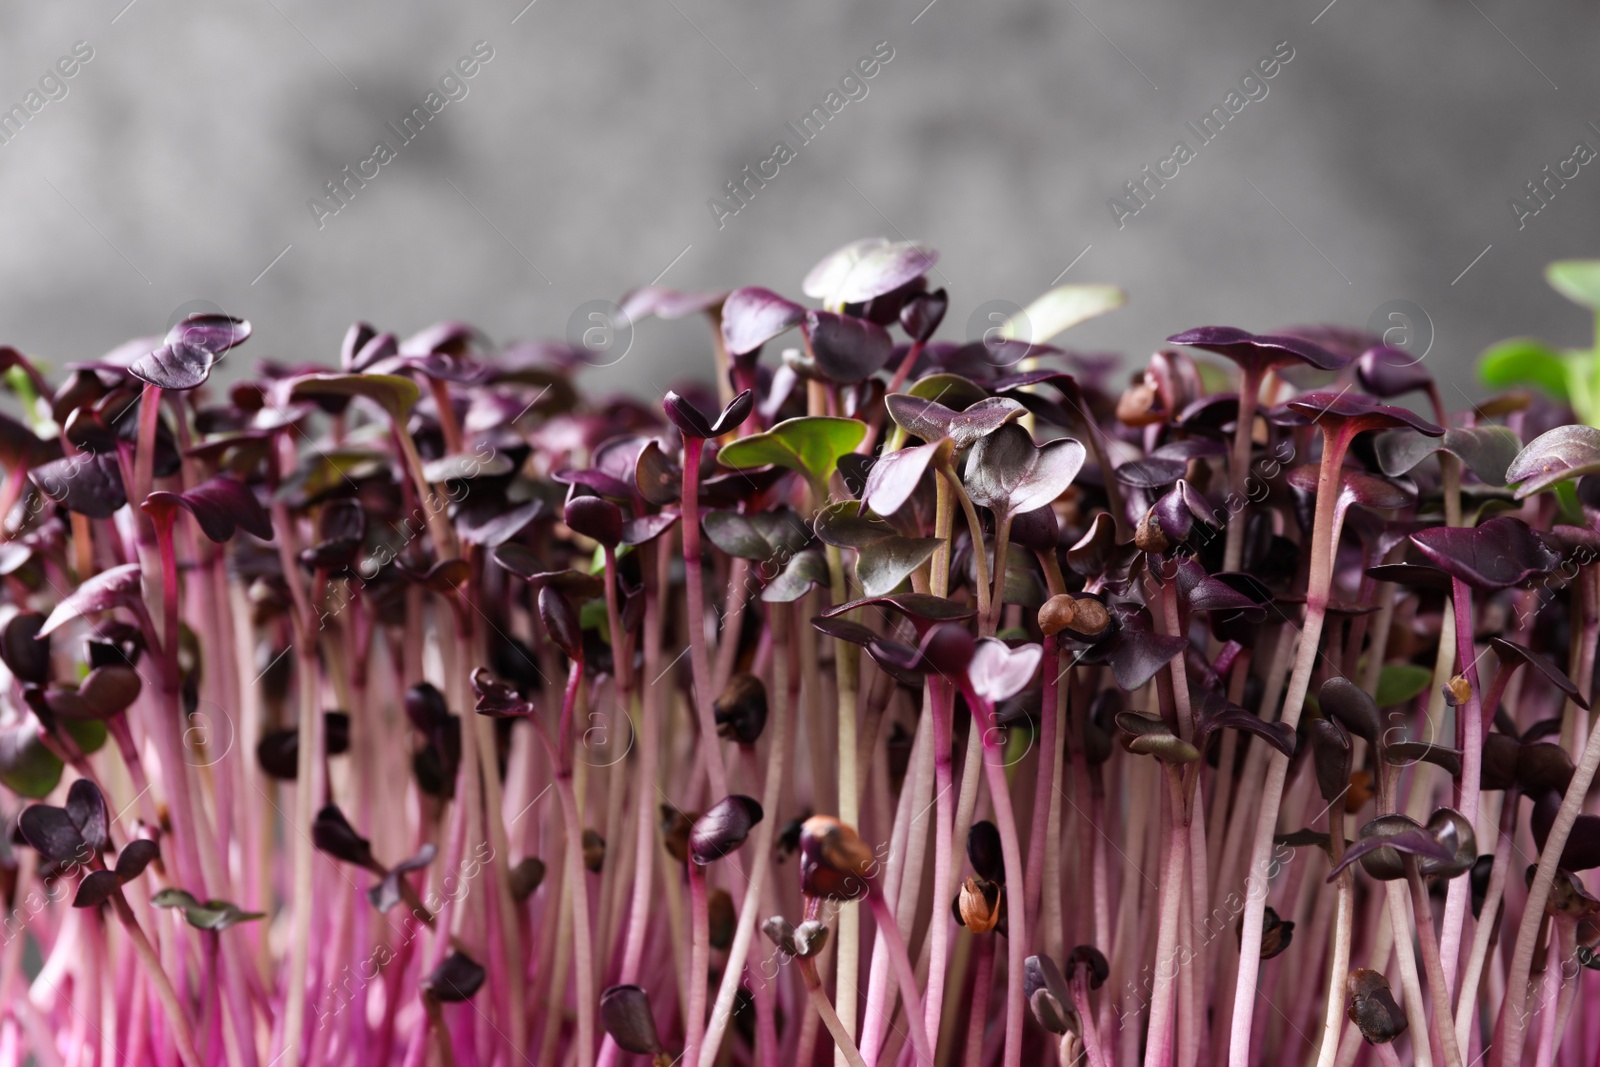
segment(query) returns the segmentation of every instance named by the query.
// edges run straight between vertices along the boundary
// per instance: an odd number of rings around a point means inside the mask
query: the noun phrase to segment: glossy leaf
[[[1432,564],[1458,580],[1478,590],[1496,590],[1518,585],[1550,571],[1560,563],[1560,556],[1545,540],[1519,519],[1502,517],[1490,520],[1475,528],[1432,527],[1413,534],[1411,540]]]
[[[873,322],[853,316],[814,310],[806,313],[803,329],[817,369],[825,379],[838,383],[855,383],[870,377],[883,367],[893,353],[893,343],[887,331]]]
[[[1600,472],[1600,430],[1590,426],[1564,425],[1543,433],[1522,449],[1511,463],[1505,474],[1507,483],[1516,485],[1516,498],[1523,499],[1563,481]]]
[[[1459,458],[1484,484],[1502,486],[1506,484],[1506,472],[1521,450],[1521,441],[1513,431],[1497,424],[1471,428],[1448,428],[1442,438],[1430,438],[1409,430],[1390,431],[1375,438],[1374,447],[1383,472],[1392,477],[1408,473],[1429,456],[1439,452],[1447,452]]]
[[[1168,343],[1198,348],[1225,356],[1250,371],[1257,372],[1285,363],[1299,363],[1322,370],[1337,370],[1345,364],[1346,360],[1318,344],[1299,336],[1287,335],[1258,335],[1235,327],[1209,326],[1192,329],[1169,337]]]
[[[731,291],[723,303],[720,327],[725,347],[731,356],[742,356],[755,351],[768,341],[790,329],[805,318],[805,308],[767,289],[756,287],[744,287]]]
[[[864,504],[877,514],[887,516],[898,512],[915,492],[925,473],[949,463],[954,447],[952,442],[945,440],[900,450],[881,457],[873,466],[867,476],[861,499]]]
[[[865,437],[867,425],[859,420],[825,416],[811,416],[792,419],[780,423],[767,432],[748,436],[730,443],[717,454],[720,464],[735,469],[747,469],[771,464],[800,472],[817,483],[823,483],[833,472],[840,456],[853,452]]]
[[[41,637],[49,635],[73,619],[121,607],[143,609],[141,566],[137,563],[129,563],[108,569],[82,582],[76,590],[61,600],[50,614],[40,632]]]
[[[788,559],[779,575],[768,583],[762,591],[762,601],[770,603],[789,603],[798,600],[814,587],[826,587],[830,581],[830,574],[824,553],[817,549],[807,549],[796,553]]]
[[[1085,461],[1086,451],[1082,443],[1065,437],[1038,448],[1026,430],[1018,426],[1005,425],[973,446],[965,476],[966,489],[973,502],[1005,514],[1030,511],[1050,504],[1070,486]]]
[[[128,502],[120,469],[114,456],[82,453],[36,465],[28,474],[29,479],[48,498],[71,511],[96,519],[109,518]]]
[[[891,394],[885,398],[885,405],[894,421],[909,434],[931,444],[948,438],[957,452],[965,449],[1007,424],[1016,421],[1026,414],[1026,409],[1017,400],[1001,397],[986,397],[959,411],[934,401],[911,394]]]
[[[384,409],[396,425],[400,425],[420,396],[419,386],[409,378],[392,375],[370,374],[309,374],[293,380],[289,393],[290,400],[364,397],[375,402]]]

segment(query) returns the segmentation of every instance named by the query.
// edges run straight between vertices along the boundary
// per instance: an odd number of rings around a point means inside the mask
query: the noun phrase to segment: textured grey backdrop
[[[762,283],[797,297],[801,275],[821,254],[857,235],[917,236],[943,251],[938,279],[952,291],[951,334],[987,299],[1029,300],[1057,278],[1125,285],[1130,307],[1078,331],[1076,345],[1143,356],[1170,331],[1208,322],[1258,329],[1316,319],[1361,325],[1389,301],[1411,301],[1434,325],[1430,363],[1466,389],[1472,358],[1493,339],[1533,331],[1567,343],[1588,337],[1586,318],[1544,287],[1538,270],[1547,259],[1600,253],[1600,166],[1585,165],[1520,227],[1507,201],[1600,136],[1600,70],[1593,62],[1596,16],[1586,5],[1485,0],[1238,0],[934,0],[736,4],[711,0],[503,0],[439,4],[97,0],[60,5],[7,4],[0,18],[0,106],[20,105],[0,152],[0,340],[54,361],[93,357],[127,337],[159,331],[178,307],[204,300],[253,319],[258,333],[242,355],[331,360],[346,324],[359,317],[404,333],[444,316],[471,319],[498,339],[562,335],[575,308],[650,281],[691,289]],[[699,325],[644,323],[622,363],[593,373],[593,385],[652,392],[706,359]],[[1188,130],[1282,41],[1294,54],[1209,144]],[[894,53],[808,144],[789,131],[880,41]],[[1195,156],[1120,228],[1106,202],[1184,138]],[[795,154],[738,214],[718,219],[706,202],[784,140]],[[345,166],[377,173],[334,216],[307,206]],[[448,100],[408,144],[390,129],[433,91]],[[439,80],[481,40],[493,53],[460,83]],[[94,53],[69,79],[45,77],[82,40]],[[395,158],[365,164],[383,139]]]

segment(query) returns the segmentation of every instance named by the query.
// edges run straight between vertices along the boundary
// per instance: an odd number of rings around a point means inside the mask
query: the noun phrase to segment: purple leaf
[[[1337,393],[1319,391],[1307,393],[1289,402],[1286,407],[1318,424],[1347,424],[1356,432],[1384,429],[1410,428],[1429,437],[1442,437],[1445,430],[1403,408],[1380,404],[1366,397],[1348,392]]]
[[[375,862],[371,853],[369,841],[358,834],[337,806],[328,804],[320,809],[314,820],[312,828],[312,841],[317,849],[347,863],[368,868],[375,867]]]
[[[401,862],[389,870],[379,883],[368,889],[368,900],[379,913],[386,913],[403,899],[401,880],[407,873],[425,868],[431,864],[436,854],[436,847],[430,843],[425,843],[417,854]]]
[[[1363,352],[1357,363],[1357,375],[1363,389],[1379,398],[1388,399],[1413,391],[1426,391],[1433,385],[1432,378],[1419,359],[1408,350],[1380,344]]]
[[[597,542],[607,548],[614,549],[622,539],[623,512],[614,503],[599,496],[574,497],[566,504],[564,518],[565,524],[576,533]]]
[[[515,689],[495,679],[482,667],[474,669],[471,678],[472,685],[477,698],[475,710],[479,714],[495,717],[523,716],[533,713],[533,708]]]
[[[1506,472],[1521,450],[1521,443],[1515,432],[1503,426],[1488,425],[1468,428],[1448,428],[1442,438],[1433,439],[1407,430],[1391,431],[1380,435],[1373,443],[1381,470],[1392,477],[1407,473],[1433,453],[1447,452],[1461,459],[1472,472],[1487,485],[1502,486],[1506,484]]]
[[[136,839],[129,842],[118,855],[115,867],[115,875],[119,884],[125,884],[136,878],[155,860],[159,857],[159,847],[155,841],[147,839]]]
[[[1300,363],[1323,370],[1336,370],[1345,365],[1346,360],[1315,343],[1300,337],[1287,335],[1256,335],[1235,327],[1207,326],[1189,330],[1166,338],[1169,343],[1199,348],[1222,355],[1232,360],[1248,372],[1259,372],[1270,367],[1286,363]]]
[[[960,412],[912,394],[891,394],[885,398],[885,405],[894,421],[909,434],[931,444],[948,437],[957,451],[963,450],[1026,414],[1026,409],[1017,401],[1009,398],[991,397],[979,400]]]
[[[679,516],[675,511],[671,513],[648,514],[624,521],[622,528],[621,543],[630,546],[638,546],[649,542],[660,536],[677,523]]]
[[[899,450],[882,457],[872,467],[867,477],[861,501],[877,514],[886,516],[894,514],[911,498],[923,476],[931,466],[936,468],[948,463],[953,447],[949,441],[936,442]]]
[[[870,377],[883,367],[893,352],[893,342],[885,329],[865,319],[823,311],[806,312],[803,329],[812,355],[821,374],[832,382],[846,384],[858,382]]]
[[[82,582],[75,591],[59,602],[46,621],[39,634],[40,638],[47,636],[75,618],[121,607],[143,610],[141,567],[137,562],[111,568]]]
[[[1396,853],[1404,853],[1445,864],[1451,863],[1455,857],[1454,850],[1441,843],[1426,829],[1411,822],[1410,826],[1383,827],[1380,832],[1367,836],[1368,830],[1379,820],[1375,820],[1362,829],[1362,838],[1348,848],[1342,859],[1330,872],[1329,882],[1351,863],[1359,860],[1368,874],[1379,880],[1393,880],[1406,876]],[[1404,819],[1403,815],[1389,818]]]
[[[941,622],[948,622],[970,618],[976,613],[974,609],[932,594],[910,593],[895,594],[865,597],[833,608],[823,613],[825,619],[841,616],[859,608],[870,606],[890,608],[910,620],[920,633],[925,633],[931,625]]]
[[[109,518],[127,502],[120,469],[115,456],[82,453],[37,465],[29,473],[29,478],[45,496],[72,511],[97,519]]]
[[[973,502],[1004,514],[1030,511],[1050,504],[1068,488],[1084,463],[1086,451],[1082,443],[1066,437],[1037,448],[1027,431],[1019,426],[1005,425],[974,445],[968,460],[965,481],[967,491]]]
[[[1516,498],[1523,499],[1564,480],[1600,472],[1600,430],[1590,426],[1564,425],[1541,434],[1520,451],[1505,472],[1506,483],[1517,485]]]
[[[756,287],[734,289],[723,302],[721,328],[724,345],[731,356],[742,356],[755,351],[768,341],[798,324],[806,315],[805,308],[767,289]]]
[[[711,312],[722,306],[731,294],[722,292],[696,293],[684,292],[661,286],[647,286],[628,291],[619,301],[620,308],[632,323],[653,315],[664,320],[675,320],[699,312]]]
[[[830,581],[830,574],[824,553],[814,548],[800,551],[789,558],[780,574],[769,582],[762,592],[762,601],[770,603],[790,603],[798,600],[813,588],[819,586],[826,587]]]
[[[1537,533],[1519,519],[1503,517],[1490,520],[1475,528],[1432,527],[1413,534],[1411,539],[1432,564],[1458,580],[1480,591],[1505,589],[1548,573],[1560,563],[1559,554]]]
[[[551,640],[572,660],[578,661],[583,659],[582,633],[579,617],[568,599],[558,590],[549,584],[540,588],[538,596],[538,609],[539,615]]]
[[[898,317],[900,324],[908,336],[916,341],[925,343],[937,329],[946,314],[949,302],[946,291],[942,288],[936,291],[917,294],[909,299],[900,309]]]
[[[116,874],[109,870],[90,871],[80,883],[72,904],[73,908],[88,908],[97,907],[111,898],[118,890],[121,884]]]
[[[1149,631],[1125,629],[1118,633],[1107,655],[1119,686],[1130,693],[1144,685],[1187,647],[1188,641],[1181,636],[1157,634]]]
[[[45,621],[43,614],[31,611],[21,611],[11,616],[0,631],[0,659],[19,681],[34,685],[47,685],[51,677],[50,639],[37,640],[38,635]]]
[[[235,479],[224,475],[220,475],[180,494],[159,491],[152,493],[143,506],[182,507],[190,512],[207,538],[215,543],[222,543],[232,539],[237,528],[241,527],[260,540],[271,541],[273,537],[271,519],[251,489]]]

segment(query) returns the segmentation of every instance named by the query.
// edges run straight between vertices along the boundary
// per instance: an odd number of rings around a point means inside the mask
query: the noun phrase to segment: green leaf
[[[867,428],[865,423],[853,419],[823,416],[813,416],[785,420],[766,432],[742,438],[729,444],[717,454],[722,465],[737,469],[747,469],[772,464],[800,472],[815,482],[823,484],[835,469],[839,458],[853,451],[865,437]]]
[[[296,380],[291,388],[290,397],[295,400],[323,397],[365,397],[379,403],[396,423],[401,422],[419,398],[420,388],[410,379],[394,375],[374,374],[329,374],[309,374]]]
[[[108,731],[104,721],[98,720],[63,720],[61,724],[66,733],[71,736],[81,750],[87,754],[97,751],[103,746],[108,736]]]
[[[1563,296],[1583,307],[1600,312],[1600,260],[1566,260],[1549,263],[1546,268],[1545,275],[1547,282]]]
[[[40,737],[37,720],[31,718],[14,721],[0,728],[0,784],[19,796],[34,799],[42,799],[56,787],[62,775],[63,765],[44,745]]]
[[[1405,704],[1422,692],[1429,684],[1432,678],[1432,672],[1426,668],[1411,663],[1396,662],[1385,664],[1380,670],[1374,702],[1381,708]]]
[[[1097,284],[1069,284],[1052,289],[1040,296],[1018,314],[1010,317],[1002,327],[1002,335],[1005,339],[1018,340],[1034,344],[1046,343],[1070,327],[1124,306],[1128,295],[1119,287]]]
[[[190,925],[201,930],[220,931],[241,922],[262,919],[266,913],[246,913],[230,902],[215,900],[202,903],[186,891],[175,888],[168,888],[160,891],[151,898],[151,903],[158,907],[181,909]]]
[[[1480,356],[1478,368],[1480,379],[1488,386],[1500,388],[1522,385],[1534,385],[1556,399],[1564,401],[1569,399],[1567,362],[1560,353],[1541,342],[1530,338],[1515,338],[1493,345]]]
[[[983,387],[963,376],[946,372],[937,372],[925,376],[913,384],[906,392],[917,398],[935,401],[945,407],[960,411],[987,398],[990,394]]]

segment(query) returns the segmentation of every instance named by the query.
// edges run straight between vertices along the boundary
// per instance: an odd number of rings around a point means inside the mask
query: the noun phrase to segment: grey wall
[[[1586,317],[1544,287],[1539,268],[1550,258],[1600,254],[1600,166],[1588,165],[1520,229],[1506,201],[1581,140],[1600,148],[1594,13],[1578,2],[1313,0],[1202,3],[1173,0],[965,0],[732,4],[715,0],[502,0],[451,4],[119,1],[40,5],[0,7],[0,104],[20,103],[58,58],[86,40],[94,55],[0,152],[0,340],[54,361],[93,357],[129,336],[160,331],[178,307],[205,300],[254,320],[257,336],[240,355],[332,360],[344,327],[358,316],[403,333],[445,316],[471,319],[499,339],[562,334],[575,307],[653,280],[688,289],[760,283],[797,296],[802,273],[828,249],[860,235],[917,236],[941,250],[955,334],[983,300],[1028,301],[1077,259],[1064,281],[1110,281],[1131,291],[1130,307],[1075,334],[1077,345],[1143,355],[1167,333],[1206,322],[1264,328],[1312,319],[1362,324],[1388,300],[1411,300],[1434,324],[1430,363],[1468,390],[1472,357],[1495,338],[1532,331],[1569,344],[1589,337]],[[1120,230],[1106,202],[1187,132],[1282,40],[1294,58]],[[592,374],[592,384],[650,392],[706,359],[698,325],[644,323],[622,363]],[[799,119],[881,40],[894,55],[812,143],[801,145],[784,123]],[[494,54],[410,145],[388,130],[480,39]],[[799,151],[752,203],[719,227],[706,201],[782,138]],[[306,202],[383,138],[399,151],[344,209],[318,224]]]

